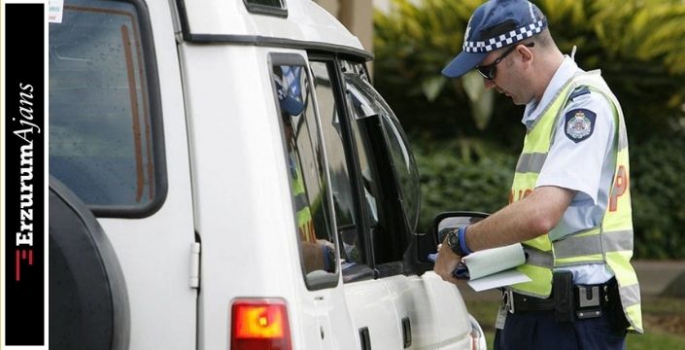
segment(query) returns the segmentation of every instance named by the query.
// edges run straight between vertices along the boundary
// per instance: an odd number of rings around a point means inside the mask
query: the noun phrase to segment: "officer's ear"
[[[534,49],[529,46],[524,44],[521,44],[516,47],[516,51],[520,57],[522,63],[529,65],[532,63],[535,57],[534,53]]]

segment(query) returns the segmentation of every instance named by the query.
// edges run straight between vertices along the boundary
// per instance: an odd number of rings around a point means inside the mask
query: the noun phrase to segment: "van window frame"
[[[333,203],[331,194],[330,181],[327,170],[328,164],[325,152],[321,154],[324,170],[324,176],[327,181],[321,185],[324,192],[326,204],[323,209],[328,210],[326,214],[328,219],[328,232],[333,244],[335,248],[335,272],[313,278],[309,278],[302,260],[300,262],[304,282],[308,290],[312,291],[337,287],[341,271],[339,261],[340,244],[336,229],[334,225],[334,218],[335,214],[332,210]],[[295,53],[272,52],[267,55],[267,63],[270,77],[274,74],[273,69],[278,66],[302,66],[309,82],[309,87],[313,87],[312,76],[310,72],[309,62],[303,55]],[[323,136],[320,129],[321,118],[316,99],[315,92],[310,90],[311,97],[316,121],[317,134],[320,143],[324,144]],[[281,107],[278,100],[274,98],[275,107],[278,112],[278,120],[276,121],[279,125],[281,135],[284,135],[284,127],[281,118]],[[304,256],[301,242],[301,238],[298,233],[296,236],[300,260]],[[276,83],[271,79],[270,83],[273,91],[277,91]],[[287,147],[284,143],[284,158],[288,157]],[[297,205],[293,197],[292,202],[293,209],[296,210]],[[296,221],[295,233],[298,230]]]
[[[412,274],[412,267],[408,265],[405,256],[410,247],[413,233],[406,216],[405,205],[402,199],[402,188],[394,168],[394,162],[389,146],[384,123],[392,112],[386,104],[373,100],[374,96],[362,95],[366,98],[370,98],[368,108],[362,111],[362,115],[354,111],[349,102],[353,92],[347,88],[351,77],[371,86],[363,62],[347,58],[341,58],[339,74],[342,84],[341,88],[345,96],[347,114],[347,123],[356,123],[361,143],[368,154],[369,169],[372,175],[377,177],[374,186],[376,198],[377,222],[373,233],[369,220],[366,220],[364,230],[365,239],[371,260],[368,265],[374,270],[376,278],[380,278],[403,274],[404,275]],[[356,166],[356,175],[361,185],[361,167],[359,155],[361,149],[354,150]],[[363,200],[364,189],[358,184],[358,192]],[[387,247],[387,240],[394,245],[387,249],[379,249]],[[352,140],[353,147],[357,148],[358,141]],[[368,218],[370,213],[364,212],[363,217]],[[362,205],[363,209],[369,210],[368,205]]]
[[[386,103],[373,100],[374,96],[365,96],[375,102],[367,104],[371,108],[364,111],[363,115],[359,115],[350,104],[348,86],[349,74],[370,85],[364,58],[321,51],[312,49],[307,52],[310,62],[327,62],[333,59],[335,71],[331,78],[337,105],[343,138],[343,143],[348,163],[349,178],[354,194],[356,222],[359,239],[364,250],[364,262],[342,270],[344,284],[371,279],[377,279],[397,275],[409,275],[414,273],[405,256],[412,246],[412,230],[406,216],[405,204],[402,198],[402,187],[395,171],[385,123],[391,122],[385,114],[393,114]],[[365,165],[375,178],[372,188],[365,190],[361,167],[364,157],[368,158]],[[367,198],[367,194],[377,199],[374,209]],[[386,250],[385,242],[389,239],[394,245]],[[372,229],[374,217],[379,220],[376,227]],[[362,158],[361,153],[366,153]],[[376,237],[380,234],[382,238]]]
[[[168,192],[168,185],[162,103],[154,39],[149,10],[146,4],[141,0],[114,0],[114,1],[132,4],[136,11],[139,40],[143,58],[141,62],[145,66],[144,74],[147,91],[143,92],[147,97],[150,126],[151,147],[152,151],[154,172],[154,194],[151,200],[144,205],[102,205],[86,204],[96,217],[127,218],[142,218],[151,216],[158,211],[166,200]],[[71,6],[65,1],[65,8]]]
[[[374,279],[378,277],[375,268],[368,230],[370,224],[363,208],[364,198],[361,174],[358,161],[358,151],[354,143],[354,139],[349,121],[350,117],[346,104],[345,92],[340,73],[343,69],[339,56],[333,53],[318,51],[308,51],[309,63],[316,62],[322,62],[333,68],[329,73],[341,130],[342,144],[345,153],[352,191],[353,207],[359,239],[358,244],[362,254],[363,263],[342,269],[343,281],[345,283]],[[338,241],[342,242],[337,225],[337,216],[335,222]]]

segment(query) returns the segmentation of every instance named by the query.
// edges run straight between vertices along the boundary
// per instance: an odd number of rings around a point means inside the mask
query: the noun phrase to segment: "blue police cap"
[[[277,94],[281,107],[284,111],[293,116],[296,116],[300,114],[304,111],[305,106],[302,88],[301,85],[302,66],[282,66],[282,71],[283,79],[275,79]]]
[[[489,52],[505,47],[540,33],[547,27],[547,19],[537,6],[526,0],[492,0],[483,4],[475,10],[469,21],[465,32],[462,52],[451,61],[442,71],[444,75],[453,78],[461,76],[479,64]]]

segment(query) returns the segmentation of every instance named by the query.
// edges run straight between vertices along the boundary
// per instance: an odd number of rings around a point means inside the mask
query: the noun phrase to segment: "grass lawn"
[[[662,333],[658,331],[651,332],[641,335],[629,335],[627,339],[627,349],[632,350],[656,350],[660,349],[671,350],[685,350],[685,335],[682,334],[678,335],[667,333]]]
[[[673,350],[685,350],[685,299],[673,298],[663,298],[651,297],[643,299],[643,316],[646,333],[642,335],[630,334],[627,339],[627,350],[658,350],[662,349]],[[479,322],[486,334],[488,349],[492,349],[494,334],[494,325],[499,302],[494,300],[465,300],[469,311]]]

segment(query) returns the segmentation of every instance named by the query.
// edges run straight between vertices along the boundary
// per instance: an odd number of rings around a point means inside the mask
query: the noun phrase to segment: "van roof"
[[[323,49],[348,53],[368,59],[372,59],[372,54],[364,49],[357,37],[353,35],[333,16],[312,0],[273,0],[274,6],[259,5],[270,1],[240,0],[177,0],[184,40],[199,43],[229,43],[264,46],[293,47],[311,49]]]

